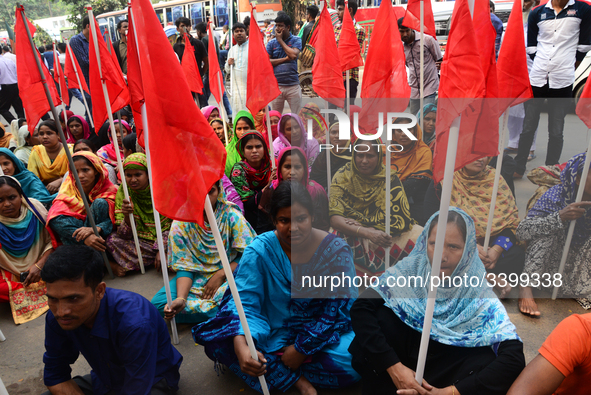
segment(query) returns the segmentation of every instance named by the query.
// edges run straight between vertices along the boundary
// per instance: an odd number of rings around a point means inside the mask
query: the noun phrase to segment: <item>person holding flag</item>
[[[185,33],[189,35],[189,40],[193,47],[196,61],[202,80],[205,80],[204,76],[206,76],[208,71],[208,63],[207,50],[204,44],[199,40],[191,36],[189,33],[191,27],[191,23],[189,19],[185,17],[181,17],[174,21],[179,34],[173,46],[174,51],[182,63],[183,56],[185,49]],[[203,94],[198,94],[200,108],[208,105],[207,99]]]

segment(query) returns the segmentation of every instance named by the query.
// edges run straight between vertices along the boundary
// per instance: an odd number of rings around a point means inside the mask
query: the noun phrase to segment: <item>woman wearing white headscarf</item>
[[[31,154],[33,146],[38,145],[39,143],[38,135],[38,131],[36,128],[32,137],[28,130],[28,126],[25,124],[19,128],[17,135],[17,147],[14,151],[15,156],[27,167],[30,154]]]

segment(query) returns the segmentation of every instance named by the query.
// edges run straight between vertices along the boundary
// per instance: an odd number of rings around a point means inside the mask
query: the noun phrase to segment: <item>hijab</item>
[[[271,174],[271,160],[267,145],[262,136],[258,131],[249,131],[239,140],[237,146],[242,160],[237,163],[232,171],[231,180],[242,199],[244,201],[268,184]],[[246,160],[242,145],[245,138],[252,135],[262,142],[264,150],[264,155],[260,169],[254,169]]]
[[[233,122],[233,130],[232,137],[226,147],[227,156],[226,159],[225,173],[230,179],[233,166],[241,160],[241,156],[238,150],[238,139],[235,133],[237,123],[240,119],[246,117],[254,126],[254,119],[250,112],[246,110],[240,110],[235,116]]]
[[[27,169],[25,167],[23,163],[7,148],[0,148],[0,154],[1,154],[9,158],[13,163],[15,170],[14,174],[12,177],[17,180],[26,196],[34,199],[46,205],[50,205],[58,194],[51,195],[47,190],[45,186],[40,179]]]
[[[457,287],[451,286],[446,282],[438,288],[435,304],[430,338],[439,343],[461,347],[476,347],[491,346],[507,340],[520,340],[515,327],[511,322],[504,307],[486,281],[480,281],[476,287],[462,282],[463,286]],[[428,291],[428,286],[410,286],[417,284],[409,281],[407,286],[397,286],[403,280],[419,277],[428,284],[431,273],[431,264],[427,255],[427,244],[431,223],[439,215],[438,211],[429,219],[410,254],[380,276],[378,286],[373,288],[380,294],[389,308],[406,324],[418,332],[422,332],[425,315]],[[467,228],[464,250],[460,261],[450,277],[473,278],[483,279],[486,275],[486,270],[478,254],[474,223],[469,215],[457,208],[449,207],[450,212],[455,212],[461,215]]]
[[[233,137],[233,132],[228,123],[224,123],[224,121],[220,118],[213,118],[209,123],[212,127],[213,129],[213,123],[215,122],[219,122],[223,125],[225,125],[228,138],[229,141],[232,141]],[[223,140],[222,142],[225,144],[225,143]]]
[[[278,136],[278,126],[280,125],[276,124],[278,125],[271,125],[272,140],[273,139],[274,140],[279,137]],[[264,130],[263,135],[268,141],[268,131],[266,127],[267,117],[265,113],[263,120]],[[279,111],[271,110],[273,111],[269,111],[269,117],[276,117],[281,118],[281,114]]]
[[[433,112],[437,113],[437,105],[433,103],[429,103],[423,106],[423,116],[426,116],[428,113]],[[436,139],[436,135],[435,131],[429,136],[424,133],[423,136],[423,142],[429,146],[433,143],[434,143]],[[419,121],[421,118],[421,111],[420,109],[416,116]],[[422,124],[421,127],[423,126]]]
[[[209,117],[213,111],[214,110],[218,110],[218,115],[220,111],[218,107],[217,106],[213,106],[209,105],[211,106],[206,106],[201,109],[202,113],[204,116],[206,120],[210,118]],[[219,115],[218,116],[219,118]]]
[[[0,137],[0,147],[2,147],[9,148],[10,142],[13,138],[13,136],[11,133],[7,132],[3,124],[0,123],[0,128],[4,133],[3,137]]]
[[[78,115],[74,115],[68,118],[67,129],[67,143],[71,143],[72,144],[76,142],[77,141],[74,136],[70,133],[69,128],[69,124],[71,119],[76,119],[82,125],[83,129],[83,137],[80,139],[87,139],[87,141],[90,137],[90,128],[88,124],[84,118]]]
[[[110,130],[108,133],[110,144],[104,146],[99,149],[96,154],[104,163],[109,165],[113,167],[117,167],[117,157],[115,148],[114,144],[117,142],[113,142]],[[131,134],[131,128],[126,121],[121,120],[121,123],[125,129],[126,132],[125,135]],[[119,148],[121,161],[124,159],[122,147]],[[114,120],[114,124],[119,123],[119,120]],[[119,133],[123,134],[123,129]],[[120,137],[125,137],[124,135]]]
[[[276,189],[282,181],[284,181],[280,167],[281,162],[282,164],[282,159],[287,153],[291,153],[291,156],[297,156],[303,159],[304,173],[303,178],[300,183],[305,186],[310,194],[314,201],[319,195],[324,195],[326,198],[326,193],[323,187],[316,182],[309,179],[309,175],[307,170],[308,166],[307,161],[305,154],[301,148],[297,147],[285,147],[279,154],[278,159],[278,163],[277,178],[273,180],[272,185],[273,189]],[[294,151],[298,151],[301,155],[301,157],[294,152]]]
[[[274,146],[275,158],[284,148],[293,146],[285,136],[283,131],[287,121],[291,118],[297,122],[301,130],[301,138],[298,146],[305,152],[310,168],[319,153],[319,143],[313,138],[308,140],[307,132],[299,116],[291,113],[287,113],[282,116],[279,123],[279,135],[273,144]]]
[[[395,152],[391,153],[391,169],[397,172],[399,179],[403,182],[410,178],[427,179],[432,179],[432,163],[433,159],[431,150],[423,141],[422,130],[418,124],[413,129],[415,136],[417,140],[412,142],[411,148],[406,148],[401,152]],[[391,142],[396,143],[395,139]]]
[[[26,164],[28,163],[28,159],[32,151],[33,147],[28,145],[26,139],[30,134],[27,125],[23,125],[18,131],[17,136],[17,147],[14,152],[17,157],[21,161]]]

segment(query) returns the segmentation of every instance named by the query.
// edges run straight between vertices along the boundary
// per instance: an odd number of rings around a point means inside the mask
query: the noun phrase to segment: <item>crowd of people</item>
[[[318,8],[312,5],[297,37],[289,15],[282,13],[262,30],[281,95],[254,115],[245,106],[250,20],[234,24],[215,45],[218,58],[233,81],[232,95],[223,98],[223,109],[209,104],[207,39],[206,26],[194,26],[199,38],[190,38],[204,83],[204,93],[196,98],[203,114],[226,149],[225,174],[207,191],[259,358],[252,357],[211,226],[159,217],[163,246],[159,244],[146,154],[136,137],[132,111],[126,107],[114,116],[115,139],[110,136],[108,123],[91,127],[88,117],[64,110],[58,120],[44,119],[32,133],[13,102],[18,118],[9,120],[11,133],[0,127],[0,302],[9,302],[15,323],[22,324],[46,314],[44,382],[51,394],[133,393],[168,394],[177,391],[183,358],[171,343],[166,321],[192,325],[193,338],[216,365],[223,364],[256,391],[263,392],[257,376],[265,375],[269,389],[285,391],[292,387],[306,395],[316,394],[316,388],[343,388],[361,380],[363,394],[432,394],[584,394],[591,374],[591,314],[573,315],[557,327],[540,349],[540,353],[526,368],[523,343],[501,302],[513,289],[503,278],[511,275],[543,278],[544,274],[557,272],[570,221],[577,221],[559,295],[576,299],[585,308],[591,307],[591,213],[591,175],[581,180],[586,153],[579,154],[560,165],[556,146],[542,170],[555,175],[531,199],[522,221],[515,201],[512,160],[496,170],[496,158],[479,158],[455,172],[444,241],[441,276],[488,278],[477,286],[443,284],[438,291],[423,383],[414,381],[427,298],[427,286],[392,286],[402,279],[430,276],[437,234],[442,185],[433,182],[433,154],[436,143],[438,68],[442,55],[435,40],[426,35],[425,92],[418,91],[419,35],[397,21],[410,73],[410,111],[423,121],[409,129],[416,140],[401,130],[394,130],[391,143],[404,148],[398,153],[379,149],[384,140],[340,140],[338,123],[324,117],[316,103],[303,101],[298,75],[298,56],[315,28]],[[140,270],[140,252],[144,266],[172,272],[170,304],[164,287],[149,301],[135,293],[106,287],[104,252],[116,277]],[[69,42],[87,81],[89,18],[83,18],[83,30]],[[190,20],[181,16],[165,33],[181,63],[185,47],[183,34],[192,28]],[[540,317],[530,284],[518,283],[520,313]],[[333,20],[338,41],[345,11],[355,18],[357,2],[337,0]],[[122,71],[126,73],[126,20],[116,26],[122,38],[113,45]],[[93,369],[92,374],[72,378],[69,369],[81,353]],[[485,241],[496,171],[501,173],[488,246]],[[527,143],[535,131],[524,128],[517,159],[518,171],[523,172]],[[350,72],[351,99],[356,99],[360,70]],[[366,32],[354,21],[361,52]],[[359,288],[354,279],[369,277],[376,281]],[[341,282],[317,285],[316,280],[336,277]],[[540,111],[526,103],[525,119]],[[68,139],[65,147],[59,138],[58,121]],[[578,188],[584,188],[583,203],[574,203]],[[585,7],[572,0],[562,8]],[[540,287],[551,288],[555,282],[539,281]],[[74,168],[70,168],[66,151],[72,152]],[[80,99],[86,92],[69,92]],[[167,262],[160,261],[163,247]],[[534,4],[526,1],[524,12]]]

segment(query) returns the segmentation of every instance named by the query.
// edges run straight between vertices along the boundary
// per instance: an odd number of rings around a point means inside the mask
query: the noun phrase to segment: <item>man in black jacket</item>
[[[120,40],[116,41],[113,45],[117,58],[123,74],[127,74],[127,40],[128,20],[120,20],[117,25],[117,30],[120,36]]]

